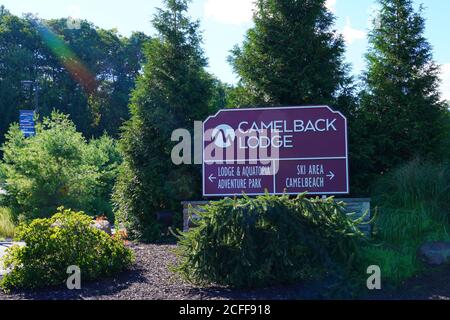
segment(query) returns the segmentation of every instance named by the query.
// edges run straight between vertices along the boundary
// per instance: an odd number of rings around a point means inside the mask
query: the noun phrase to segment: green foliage
[[[450,241],[449,215],[450,211],[450,171],[448,165],[432,163],[414,160],[396,169],[379,180],[374,189],[374,203],[379,206],[376,222],[377,240],[383,245],[378,248],[370,248],[366,250],[367,259],[380,266],[385,277],[397,284],[421,271],[423,266],[417,257],[418,248],[427,241]]]
[[[37,123],[36,136],[25,139],[17,125],[13,125],[7,135],[7,141],[3,148],[4,158],[0,165],[0,170],[6,183],[4,187],[8,193],[5,197],[5,204],[12,209],[13,213],[17,219],[21,214],[27,219],[46,217],[54,212],[61,205],[87,211],[97,215],[106,215],[112,218],[112,209],[110,203],[110,196],[120,160],[120,155],[113,140],[105,136],[97,140],[86,141],[66,115],[55,112],[49,118],[45,118],[42,123]]]
[[[126,225],[132,238],[149,241],[157,240],[161,236],[155,221],[156,212],[170,210],[181,213],[180,201],[193,199],[199,196],[200,184],[200,168],[188,165],[176,166],[171,161],[171,151],[175,144],[171,140],[172,132],[177,129],[186,129],[193,133],[194,121],[202,121],[216,108],[214,104],[222,100],[220,87],[205,70],[207,63],[200,45],[201,41],[198,30],[199,23],[190,21],[186,15],[189,1],[183,0],[165,0],[166,9],[159,9],[153,20],[153,24],[158,34],[147,46],[145,52],[147,60],[143,74],[137,81],[136,88],[133,92],[130,106],[132,117],[124,126],[120,144],[125,161],[115,188],[114,197],[118,222]]]
[[[9,209],[4,207],[0,207],[0,240],[2,239],[9,238],[13,238],[14,236],[15,228],[15,224],[14,224],[12,215]]]
[[[442,132],[442,143],[437,146],[436,153],[438,155],[437,160],[443,162],[450,163],[450,105],[447,101],[446,109],[448,110],[445,114],[443,123]]]
[[[358,246],[363,237],[357,227],[357,223],[351,220],[344,212],[341,204],[336,204],[332,198],[325,200],[308,198],[303,194],[292,200],[287,196],[280,197],[267,195],[255,198],[227,199],[212,203],[205,207],[205,211],[196,213],[200,216],[196,227],[186,233],[182,233],[179,239],[179,249],[180,263],[174,268],[189,281],[213,283],[238,287],[256,287],[277,284],[283,284],[324,276],[327,272],[346,273],[352,272],[353,263],[359,260]]]
[[[390,284],[397,286],[401,284],[404,280],[412,277],[421,271],[421,266],[416,257],[415,253],[408,250],[402,252],[394,249],[381,247],[366,247],[361,250],[364,263],[368,266],[373,265],[380,266],[382,281],[386,280]]]
[[[0,17],[0,89],[0,109],[2,113],[0,120],[0,144],[4,141],[4,136],[10,125],[19,118],[19,108],[34,109],[34,93],[24,89],[20,81],[33,80],[39,84],[39,111],[42,116],[48,116],[54,108],[61,112],[69,114],[77,129],[87,136],[101,136],[105,131],[109,134],[116,135],[124,120],[128,119],[128,102],[130,93],[144,61],[143,46],[150,39],[144,33],[134,33],[128,38],[120,36],[116,30],[107,30],[101,29],[86,21],[81,21],[79,29],[68,29],[67,19],[40,20],[30,15],[19,17],[13,15],[4,9]],[[68,62],[71,63],[72,68],[67,68]]]
[[[233,93],[233,100],[253,105],[293,105],[316,104],[335,104],[335,94],[344,86],[346,79],[345,65],[343,61],[344,50],[344,40],[333,30],[334,16],[325,6],[325,0],[311,1],[275,0],[257,0],[254,18],[255,26],[249,30],[242,47],[235,46],[229,59],[242,82]],[[250,104],[249,97],[253,98]]]
[[[414,11],[412,0],[379,0],[381,10],[369,35],[370,49],[366,57],[368,64],[368,70],[365,75],[365,88],[362,94],[362,106],[365,113],[365,125],[367,129],[367,134],[364,138],[368,144],[373,146],[372,156],[368,160],[368,171],[376,174],[385,173],[399,165],[418,156],[426,158],[438,158],[443,136],[448,135],[448,127],[444,126],[445,112],[444,104],[440,101],[439,80],[439,66],[433,61],[432,48],[424,36],[425,30],[425,23],[422,8],[418,12]]]
[[[411,228],[421,228],[418,226],[413,226],[419,221],[424,221],[423,226],[426,226],[426,217],[435,221],[439,224],[446,224],[449,222],[450,202],[450,168],[449,164],[445,164],[433,163],[422,161],[416,159],[401,166],[378,181],[374,188],[374,199],[380,206],[380,219],[379,223],[392,225],[389,232],[392,235],[397,226],[400,230],[408,226],[403,224],[410,220]],[[413,230],[407,232],[411,238],[416,238],[420,241],[420,237],[419,233],[409,233]],[[398,217],[399,221],[396,227],[391,220],[393,216]],[[401,236],[394,239],[389,239],[395,242],[400,241],[403,237]]]
[[[93,219],[83,213],[60,209],[53,217],[46,219],[37,219],[29,224],[21,224],[17,229],[17,238],[23,240],[26,244],[25,248],[17,246],[10,249],[4,259],[4,266],[12,270],[0,282],[0,287],[7,291],[17,289],[33,289],[50,286],[64,285],[68,276],[67,271],[68,266],[78,266],[81,271],[82,281],[93,280],[114,275],[128,268],[134,261],[133,252],[125,246],[122,240],[114,238],[92,226]]]

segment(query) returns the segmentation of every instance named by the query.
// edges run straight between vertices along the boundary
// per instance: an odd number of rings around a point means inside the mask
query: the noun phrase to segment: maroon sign
[[[259,195],[268,192],[272,194],[296,194],[304,192],[316,195],[345,194],[349,193],[347,132],[347,120],[340,112],[334,111],[329,106],[306,106],[298,107],[240,109],[227,109],[219,111],[216,115],[208,118],[203,125],[203,195],[207,197],[232,196],[245,194],[250,195]]]

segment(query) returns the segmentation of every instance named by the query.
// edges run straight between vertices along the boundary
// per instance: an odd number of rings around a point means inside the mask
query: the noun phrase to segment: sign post
[[[32,110],[20,110],[20,114],[19,121],[20,128],[26,138],[30,137],[35,135],[35,124],[34,120],[35,112]]]
[[[296,194],[304,192],[315,195],[349,194],[347,120],[343,115],[327,106],[304,106],[296,107],[242,109],[226,109],[207,119],[203,125],[203,196],[208,197],[238,196],[244,193],[248,195],[261,195],[267,192],[277,195],[284,194]]]

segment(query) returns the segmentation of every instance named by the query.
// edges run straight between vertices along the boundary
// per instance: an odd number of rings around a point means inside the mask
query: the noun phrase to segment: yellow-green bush
[[[55,286],[64,284],[68,276],[66,272],[69,266],[78,266],[81,271],[82,280],[92,280],[116,274],[129,267],[134,262],[134,255],[131,249],[127,248],[121,240],[110,236],[92,226],[92,218],[83,213],[60,209],[58,213],[49,219],[37,219],[28,224],[24,223],[19,225],[16,230],[16,237],[27,244],[23,247],[16,246],[8,250],[4,260],[5,267],[12,270],[0,281],[0,287],[7,291],[15,289],[31,289],[49,286]]]

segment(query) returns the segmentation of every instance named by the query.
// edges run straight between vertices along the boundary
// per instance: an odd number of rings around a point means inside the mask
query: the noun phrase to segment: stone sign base
[[[346,211],[349,214],[354,214],[351,219],[355,220],[361,217],[368,212],[364,219],[365,222],[369,222],[371,218],[370,206],[371,200],[370,198],[349,198],[345,199],[337,198],[334,200],[337,202],[344,202]],[[193,225],[192,220],[198,219],[198,217],[195,213],[195,210],[201,211],[203,206],[207,205],[210,202],[206,201],[188,201],[182,202],[183,208],[183,229],[186,233]],[[361,231],[368,236],[372,233],[371,226],[372,225],[366,224],[360,226]]]

